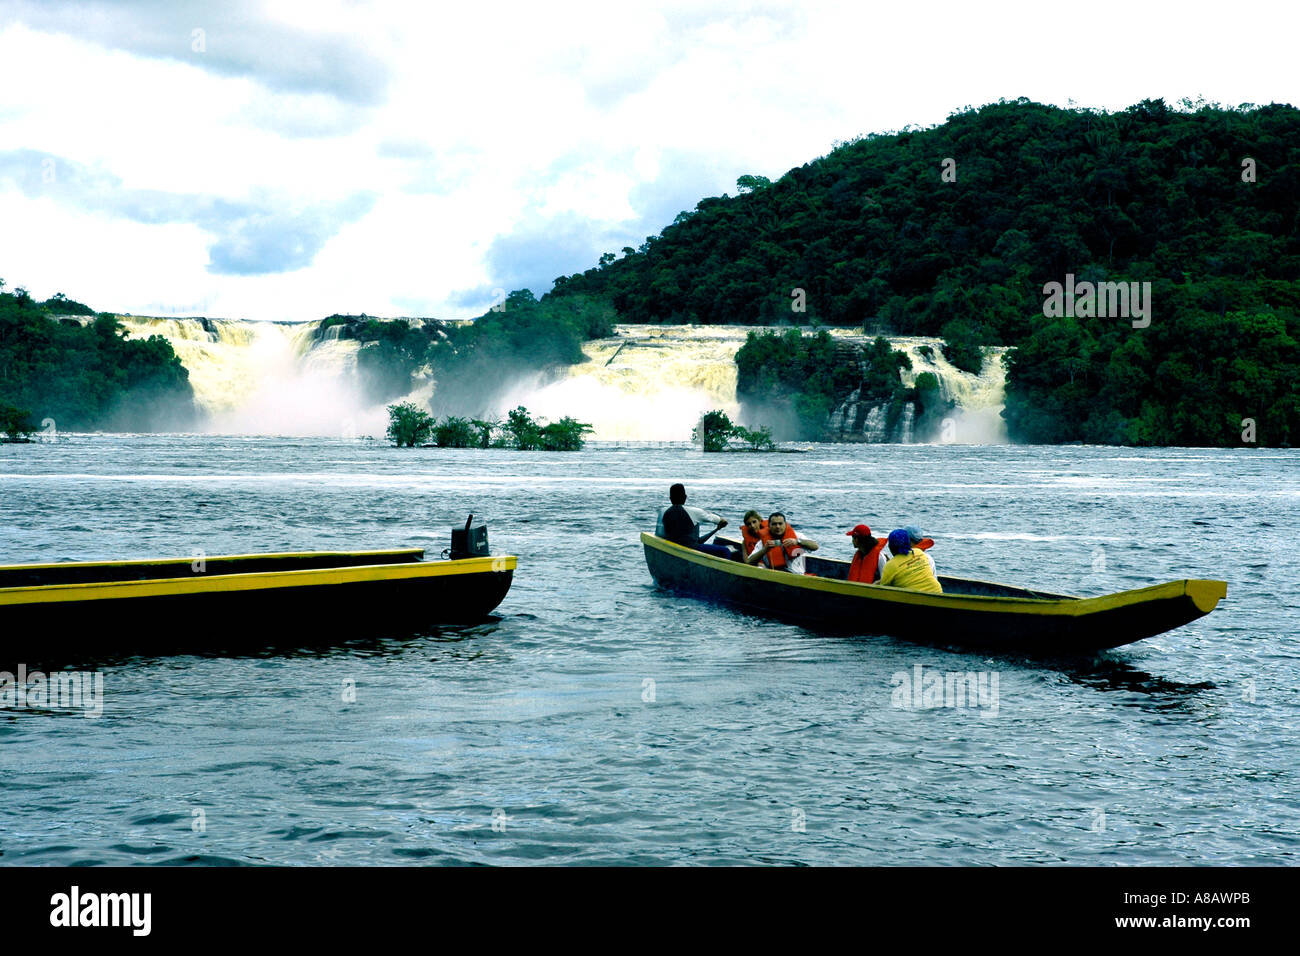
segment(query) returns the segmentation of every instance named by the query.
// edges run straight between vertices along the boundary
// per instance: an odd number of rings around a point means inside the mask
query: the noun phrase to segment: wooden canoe
[[[1089,653],[1127,644],[1176,628],[1209,613],[1226,594],[1226,582],[1207,580],[1182,580],[1095,597],[1054,594],[977,580],[940,576],[943,595],[846,581],[849,562],[807,555],[805,576],[771,570],[713,556],[643,533],[641,538],[649,571],[657,584],[669,590],[816,627],[849,633],[890,635],[924,643],[1049,655]]]
[[[378,551],[281,553],[213,556],[197,560],[188,558],[37,564],[0,566],[0,652],[7,660],[27,647],[40,649],[103,646],[111,637],[114,646],[174,647],[179,653],[201,650],[195,636],[217,637],[224,647],[245,638],[254,642],[295,633],[313,637],[346,633],[362,636],[373,630],[480,620],[501,603],[510,587],[517,560],[513,555],[424,561],[422,548]]]

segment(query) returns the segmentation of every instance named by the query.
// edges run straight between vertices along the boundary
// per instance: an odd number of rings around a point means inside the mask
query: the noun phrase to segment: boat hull
[[[1053,595],[957,578],[940,578],[948,593],[932,594],[821,577],[791,575],[715,557],[643,533],[642,538],[648,569],[658,585],[672,591],[823,629],[848,633],[890,635],[924,643],[1050,655],[1087,653],[1120,646],[1176,628],[1210,612],[1227,591],[1224,582],[1185,580],[1094,598]]]
[[[517,559],[507,556],[425,562],[408,560],[420,551],[369,553],[347,554],[222,556],[204,559],[201,571],[192,570],[190,561],[11,566],[0,569],[0,584],[44,579],[62,582],[0,587],[0,656],[9,661],[74,651],[128,648],[137,653],[190,652],[276,644],[304,644],[481,620],[500,604],[511,586]]]

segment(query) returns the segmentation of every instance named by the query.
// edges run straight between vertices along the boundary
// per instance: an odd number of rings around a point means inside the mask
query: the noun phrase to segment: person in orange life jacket
[[[766,527],[766,523],[756,510],[751,509],[743,516],[741,529],[743,553],[742,560],[748,559],[756,546],[761,543],[763,531]]]
[[[864,524],[859,524],[845,534],[852,537],[855,553],[850,566],[847,581],[863,583],[875,583],[882,576],[888,557],[885,551],[886,539],[878,539],[873,536],[870,527]]]
[[[762,518],[759,512],[752,509],[746,512],[742,520],[742,545],[744,553],[742,559],[748,561],[755,549],[761,546],[768,529],[768,521]],[[787,524],[784,538],[796,538],[797,534],[792,527]],[[757,560],[761,560],[761,554]]]
[[[761,545],[755,548],[746,561],[751,564],[761,563],[774,570],[784,570],[799,574],[804,574],[804,551],[816,551],[820,547],[816,541],[799,537],[787,523],[783,513],[776,512],[768,517],[768,527],[761,532]]]

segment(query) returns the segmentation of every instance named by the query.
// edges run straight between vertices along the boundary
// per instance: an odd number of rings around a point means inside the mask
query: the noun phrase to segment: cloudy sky
[[[221,3],[181,0],[0,0],[0,277],[43,298],[60,291],[100,309],[148,314],[309,320],[335,312],[462,317],[482,313],[498,288],[546,291],[555,277],[587,268],[604,252],[638,245],[702,197],[732,192],[739,174],[779,175],[862,133],[936,124],[961,107],[1021,96],[1048,103],[1122,108],[1144,98],[1202,97],[1227,104],[1300,101],[1295,3],[1099,2],[1080,4],[674,2],[426,3],[243,0]]]

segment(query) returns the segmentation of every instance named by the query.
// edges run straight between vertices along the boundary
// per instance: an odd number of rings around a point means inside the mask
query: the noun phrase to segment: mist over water
[[[1292,451],[1000,446],[816,445],[770,469],[753,455],[705,455],[693,448],[596,445],[575,453],[390,448],[375,442],[304,438],[70,435],[52,444],[0,445],[0,563],[421,545],[436,554],[470,511],[487,520],[493,552],[519,555],[516,582],[492,621],[392,637],[377,605],[372,627],[331,648],[307,650],[294,620],[246,620],[281,647],[234,658],[189,654],[90,660],[104,676],[104,716],[95,719],[42,710],[0,709],[0,864],[227,862],[289,865],[456,863],[1295,865],[1300,859],[1300,604],[1294,583],[1300,573],[1300,453]],[[1092,660],[1055,662],[930,648],[887,637],[838,637],[665,594],[653,588],[639,543],[673,481],[685,481],[691,501],[737,520],[746,508],[781,509],[829,555],[848,555],[847,529],[862,520],[881,529],[915,521],[938,542],[933,553],[943,571],[1088,596],[1189,576],[1227,579],[1228,596],[1208,618]],[[1000,706],[992,719],[972,708],[898,709],[891,702],[895,676],[917,668],[998,674]],[[192,830],[193,810],[205,811],[206,831]],[[356,701],[342,700],[344,681],[354,681]]]

